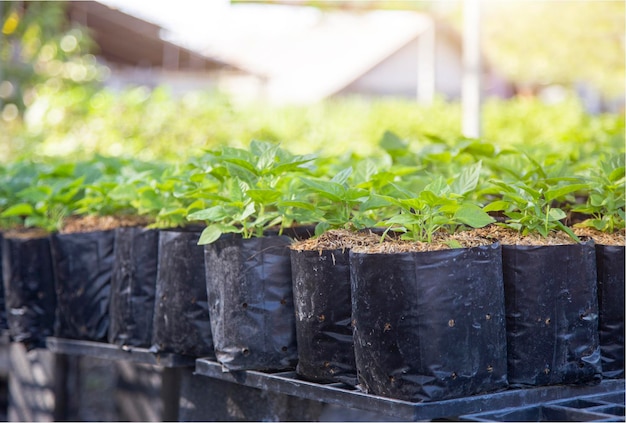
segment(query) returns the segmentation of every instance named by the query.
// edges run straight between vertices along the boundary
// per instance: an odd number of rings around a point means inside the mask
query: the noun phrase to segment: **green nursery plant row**
[[[279,232],[297,225],[315,225],[316,235],[333,228],[358,229],[380,227],[384,235],[392,232],[407,240],[429,242],[437,232],[453,233],[466,229],[483,227],[494,222],[525,234],[536,233],[546,236],[553,231],[564,231],[576,240],[572,225],[585,226],[609,233],[624,230],[624,149],[575,158],[568,150],[559,155],[548,148],[530,153],[477,140],[433,138],[432,142],[418,151],[412,151],[408,142],[391,132],[385,132],[378,143],[380,153],[368,155],[345,154],[336,157],[293,153],[279,144],[266,141],[253,141],[246,147],[218,147],[178,162],[143,161],[129,158],[97,156],[78,162],[60,159],[41,161],[20,160],[0,167],[0,228],[36,227],[49,232],[60,231],[69,217],[86,216],[143,217],[154,227],[164,228],[196,224],[206,225],[199,243],[211,243],[226,233],[238,233],[245,238],[262,236],[267,230],[277,228]]]
[[[74,87],[61,90],[52,85],[43,85],[21,118],[2,122],[3,129],[0,133],[0,162],[7,163],[26,157],[65,157],[75,160],[87,160],[95,155],[135,157],[147,161],[160,160],[177,161],[195,157],[203,150],[225,145],[244,148],[254,139],[279,142],[295,154],[317,154],[321,156],[335,156],[353,153],[363,157],[380,153],[379,141],[387,129],[406,141],[410,154],[420,154],[427,163],[444,165],[468,147],[461,143],[461,110],[459,104],[438,99],[429,105],[421,105],[410,99],[340,97],[307,106],[282,106],[238,102],[234,99],[212,92],[198,92],[175,96],[160,88],[152,90],[140,87],[119,92],[85,87]],[[538,150],[545,154],[570,157],[576,161],[594,160],[601,153],[624,147],[624,114],[587,114],[579,100],[572,96],[557,104],[545,104],[538,99],[518,98],[508,100],[486,99],[483,109],[483,139],[488,146],[484,150],[512,148],[534,154]]]

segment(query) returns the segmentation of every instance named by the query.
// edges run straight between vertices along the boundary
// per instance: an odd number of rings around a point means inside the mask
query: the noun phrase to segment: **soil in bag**
[[[160,230],[159,236],[157,275],[152,344],[151,351],[156,352],[166,352],[195,357],[213,357],[214,355],[206,291],[203,247],[197,244],[201,233],[194,230]]]
[[[114,257],[114,230],[61,234],[54,234],[51,238],[51,247],[55,278],[57,301],[55,336],[59,337],[100,342],[106,342],[109,325],[109,308],[111,281]]]
[[[368,393],[410,401],[434,401],[467,396],[505,388],[507,384],[505,322],[501,251],[499,243],[477,247],[425,252],[411,252],[391,254],[350,252],[350,259],[355,352],[359,383]]]
[[[2,243],[2,273],[6,299],[7,317],[10,337],[15,341],[23,343],[28,350],[45,347],[45,338],[53,335],[56,303],[54,279],[49,240],[47,236],[36,238],[17,238],[5,237]]]
[[[601,376],[601,365],[598,335],[598,312],[595,251],[593,240],[582,244],[538,246],[503,245],[503,269],[505,290],[508,354],[508,376],[510,384],[519,386],[532,385],[568,384],[599,381]]]
[[[624,361],[625,351],[624,344],[625,294],[625,246],[596,245],[599,319],[599,340],[600,344],[603,378],[624,378]]]
[[[108,339],[110,343],[125,346],[150,348],[152,339],[152,330],[155,301],[158,253],[158,230],[139,227],[124,227],[115,229],[114,261],[112,274],[110,308],[109,307],[110,321]]]
[[[216,357],[226,370],[277,370],[295,367],[297,359],[296,335],[289,245],[292,241],[286,236],[268,236],[259,238],[245,239],[234,237],[224,237],[213,243],[205,246],[206,274],[206,285]]]
[[[319,382],[341,382],[356,386],[356,368],[352,333],[351,316],[352,307],[351,300],[349,250],[343,249],[318,251],[312,250],[291,250],[291,262],[293,282],[293,292],[295,307],[298,356],[297,373],[305,378]]]

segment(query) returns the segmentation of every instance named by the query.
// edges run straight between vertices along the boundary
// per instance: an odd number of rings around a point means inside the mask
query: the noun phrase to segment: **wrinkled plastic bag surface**
[[[499,244],[488,246],[427,252],[388,254],[369,254],[350,252],[350,256],[355,353],[359,382],[367,393],[416,402],[441,400],[472,395],[501,389],[507,386],[505,318],[501,252]]]
[[[110,316],[110,324],[108,336],[109,342],[117,345],[150,348],[152,339],[152,329],[155,301],[158,254],[158,230],[139,227],[124,227],[115,229],[115,237],[114,260],[111,285]]]
[[[259,238],[243,239],[236,237],[224,237],[213,243],[205,246],[206,276],[206,285],[216,357],[226,370],[277,370],[296,367],[297,351],[289,243],[291,239],[285,236],[268,236]]]
[[[5,298],[6,298],[4,285],[3,280],[3,270],[2,261],[1,256],[2,258],[2,252],[3,236],[0,231],[0,330],[7,330],[8,328],[7,314],[6,307],[6,303]]]
[[[101,342],[106,342],[109,325],[109,308],[111,281],[114,257],[114,230],[81,233],[55,234],[51,235],[51,248],[55,278],[57,305],[55,328],[55,336],[65,338]]]
[[[503,245],[503,265],[506,305],[509,384],[522,386],[527,385],[533,386],[557,384],[568,384],[599,381],[601,373],[600,351],[598,337],[598,309],[596,279],[596,264],[594,243],[592,241],[574,245],[528,246]]]
[[[55,317],[56,302],[54,278],[50,249],[50,240],[46,237],[29,239],[13,238],[4,238],[2,245],[2,273],[6,297],[7,317],[10,337],[15,341],[23,343],[28,350],[45,347],[45,338],[53,334]]]
[[[624,346],[625,292],[625,246],[596,245],[597,274],[598,284],[599,330],[599,337],[602,365],[602,373],[604,378],[624,378],[624,364],[625,350]]]
[[[352,311],[350,277],[349,250],[337,250],[305,251],[291,250],[291,263],[292,269],[298,355],[297,373],[310,380],[325,382],[341,382],[356,386],[356,368],[352,333],[351,316]]]
[[[153,327],[152,351],[172,353],[195,357],[214,357],[213,345],[207,300],[203,250],[202,246],[197,245],[201,233],[194,230],[160,230],[159,237],[156,294]]]

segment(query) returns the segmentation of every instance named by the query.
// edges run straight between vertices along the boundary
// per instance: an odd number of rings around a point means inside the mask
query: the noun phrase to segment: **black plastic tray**
[[[525,389],[510,389],[499,392],[442,401],[417,403],[370,395],[342,383],[321,384],[300,379],[293,371],[273,373],[254,371],[240,371],[232,372],[224,371],[219,363],[206,359],[197,359],[196,364],[196,374],[232,382],[255,388],[346,407],[380,413],[404,420],[425,420],[441,418],[456,418],[460,416],[504,409],[513,409],[539,405],[548,402],[576,398],[595,394],[616,393],[625,394],[625,380],[605,380],[596,385],[559,385]]]
[[[512,408],[470,415],[462,416],[460,420],[467,421],[552,421],[624,421],[625,410],[624,401],[624,392],[585,396],[546,403],[530,407]]]
[[[141,348],[127,348],[105,343],[48,337],[46,341],[47,348],[52,352],[73,355],[82,355],[111,360],[124,360],[165,367],[195,367],[195,374],[235,383],[254,388],[340,406],[383,414],[397,419],[410,421],[446,418],[468,421],[487,421],[528,420],[549,421],[557,415],[559,420],[578,421],[600,420],[605,421],[624,421],[625,379],[607,380],[595,385],[560,385],[523,389],[510,389],[498,392],[442,401],[416,403],[372,395],[341,383],[322,384],[301,379],[294,371],[277,372],[245,371],[228,372],[216,361],[204,358],[196,359],[191,357],[165,353],[156,354]]]
[[[52,337],[46,338],[46,346],[51,352],[72,355],[82,355],[111,360],[123,360],[152,365],[167,367],[194,367],[196,358],[168,353],[152,353],[148,349],[131,347],[123,347],[107,343],[75,340]]]

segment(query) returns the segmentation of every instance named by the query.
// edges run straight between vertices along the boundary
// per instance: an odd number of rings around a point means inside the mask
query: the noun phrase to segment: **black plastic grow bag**
[[[285,236],[269,236],[260,238],[244,239],[233,237],[224,237],[213,243],[205,246],[206,274],[206,283],[216,359],[228,370],[276,370],[295,367],[297,359],[297,351],[289,243],[291,239]]]
[[[56,303],[54,279],[49,238],[6,238],[2,241],[2,272],[4,288],[6,293],[6,304],[9,333],[12,340],[23,343],[27,349],[45,347],[45,338],[53,334],[54,327]]]
[[[0,231],[0,331],[4,330],[8,330],[8,326],[6,306],[6,302],[5,298],[6,298],[3,280],[3,270],[2,261],[1,256],[2,258],[2,252],[3,236]]]
[[[503,266],[506,308],[509,383],[513,385],[543,385],[599,381],[601,376],[600,352],[598,338],[598,312],[595,251],[593,240],[582,244],[542,246],[503,245]]]
[[[197,244],[200,234],[197,230],[160,230],[159,235],[156,293],[151,351],[173,353],[195,357],[214,357],[206,290],[203,248]]]
[[[57,302],[55,329],[55,336],[66,338],[102,342],[106,342],[109,325],[109,307],[111,280],[114,257],[114,230],[81,233],[55,234],[51,236],[51,247],[56,286]]]
[[[110,324],[108,336],[109,342],[113,344],[147,348],[151,347],[153,317],[154,313],[157,271],[158,247],[158,230],[139,227],[124,227],[115,229],[114,261],[111,284],[111,295],[109,312],[110,316]]]
[[[390,254],[368,254],[351,252],[350,256],[355,353],[359,382],[368,393],[410,401],[435,401],[492,391],[507,387],[505,322],[501,251],[499,244],[489,246],[438,251]]]
[[[304,251],[291,250],[291,260],[293,283],[293,292],[295,308],[298,355],[297,374],[313,381],[326,382],[341,382],[351,385],[356,385],[356,368],[352,333],[351,316],[352,309],[350,280],[349,249]]]
[[[625,350],[624,346],[625,292],[625,246],[596,245],[599,319],[599,339],[601,352],[602,370],[603,378],[624,378],[624,362]]]

